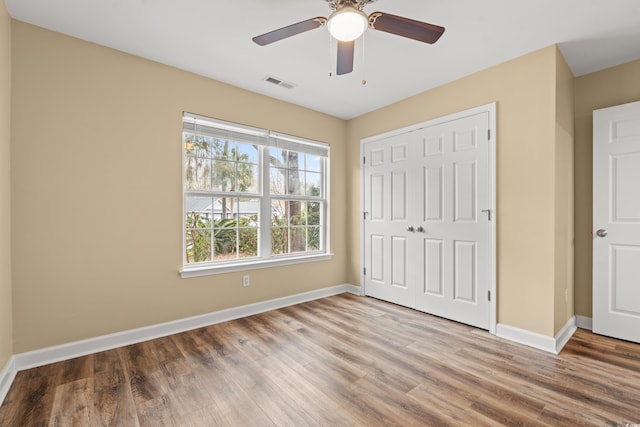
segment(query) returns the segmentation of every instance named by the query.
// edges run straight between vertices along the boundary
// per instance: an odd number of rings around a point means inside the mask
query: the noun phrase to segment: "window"
[[[312,260],[328,255],[328,200],[327,193],[329,148],[326,144],[208,118],[184,112],[183,119],[183,205],[184,209],[183,240],[183,277],[218,271],[229,271],[255,266]]]

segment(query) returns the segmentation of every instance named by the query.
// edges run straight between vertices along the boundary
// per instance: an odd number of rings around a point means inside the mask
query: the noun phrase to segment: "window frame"
[[[330,248],[330,148],[329,144],[281,133],[220,120],[191,113],[184,112],[182,118],[181,146],[182,204],[182,266],[179,270],[180,277],[184,278],[278,266],[320,261],[332,259]],[[258,237],[258,253],[257,257],[238,258],[231,260],[195,262],[187,263],[187,196],[199,194],[214,198],[225,196],[236,200],[248,198],[259,200]],[[255,138],[258,146],[258,193],[222,192],[213,189],[207,190],[187,189],[186,167],[187,151],[184,144],[184,132],[205,135],[198,131],[198,123],[205,123],[210,129],[214,129],[222,133],[228,132],[232,141],[247,143],[248,139]],[[272,200],[291,200],[305,202],[320,202],[320,250],[279,254],[272,254]],[[271,164],[269,151],[273,148],[307,154],[318,155],[321,159],[320,197],[307,195],[271,194],[270,178]],[[242,136],[239,141],[236,136]],[[287,229],[291,229],[290,223]],[[308,224],[306,228],[308,234]]]

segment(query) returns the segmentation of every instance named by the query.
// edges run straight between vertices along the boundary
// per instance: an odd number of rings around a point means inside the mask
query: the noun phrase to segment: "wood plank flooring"
[[[589,425],[631,425],[640,423],[640,345],[578,331],[558,356],[504,341],[483,331],[370,298],[344,294],[25,371],[19,372],[0,410],[0,426],[312,426],[381,425],[396,426]]]

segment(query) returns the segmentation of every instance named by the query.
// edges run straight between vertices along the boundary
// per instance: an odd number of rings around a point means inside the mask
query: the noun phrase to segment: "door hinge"
[[[363,156],[363,164],[366,164],[366,157]]]
[[[368,212],[363,212],[363,219],[366,220],[367,218],[367,216]]]
[[[366,268],[364,268],[363,271],[363,275],[366,275]]]
[[[488,135],[488,140],[492,139],[491,138],[491,131],[492,130],[488,129],[488,132],[487,137]]]
[[[489,289],[488,294],[488,301],[491,301],[491,292]]]

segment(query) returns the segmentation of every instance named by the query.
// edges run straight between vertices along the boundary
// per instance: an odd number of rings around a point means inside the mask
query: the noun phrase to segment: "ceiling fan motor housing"
[[[345,6],[351,6],[359,10],[363,9],[365,5],[375,2],[379,0],[326,0],[332,10],[337,10]]]

